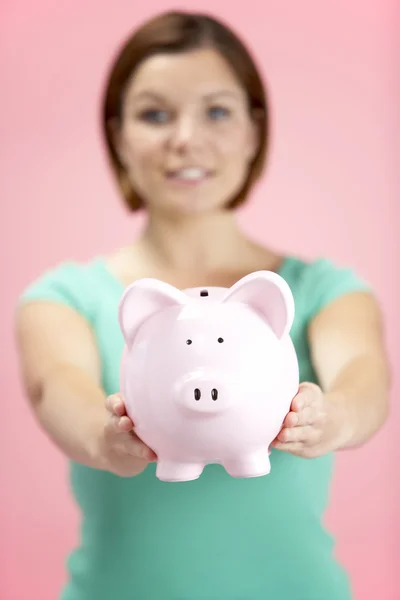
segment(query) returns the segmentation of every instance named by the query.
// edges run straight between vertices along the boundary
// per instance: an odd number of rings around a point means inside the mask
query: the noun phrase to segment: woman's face
[[[258,133],[249,113],[245,93],[226,61],[213,49],[202,49],[197,51],[173,55],[156,55],[147,59],[137,70],[126,91],[123,108],[122,123],[118,138],[118,149],[120,158],[127,171],[133,187],[145,201],[149,208],[185,213],[214,210],[222,207],[239,192],[247,176],[250,162],[256,153]]]

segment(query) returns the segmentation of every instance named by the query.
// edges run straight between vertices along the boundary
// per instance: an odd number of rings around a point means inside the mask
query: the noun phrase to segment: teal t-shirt
[[[155,465],[151,464],[142,474],[132,478],[121,478],[71,462],[71,486],[82,515],[79,547],[68,558],[69,579],[61,600],[349,600],[351,596],[348,576],[334,558],[334,540],[324,527],[322,521],[328,498],[334,458],[330,455],[311,460],[299,458],[273,449],[271,456],[271,474],[253,479],[233,479],[218,465],[209,465],[198,480],[182,483],[164,483],[155,478]],[[119,391],[120,361],[124,343],[117,319],[117,307],[124,288],[107,269],[102,257],[86,263],[66,262],[45,273],[25,290],[22,300],[45,299],[70,305],[87,318],[93,327],[101,358],[103,387],[107,395]],[[325,258],[308,263],[290,256],[282,265],[279,273],[289,284],[295,299],[295,318],[291,333],[299,361],[301,381],[318,382],[311,362],[307,336],[308,322],[327,304],[343,294],[368,288],[350,269],[337,267]]]

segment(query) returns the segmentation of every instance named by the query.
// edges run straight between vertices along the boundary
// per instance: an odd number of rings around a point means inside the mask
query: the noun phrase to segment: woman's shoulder
[[[94,302],[100,291],[104,292],[105,288],[118,285],[107,270],[105,258],[99,255],[86,260],[64,260],[48,266],[32,276],[19,296],[19,304],[34,301],[45,301],[58,302],[69,305],[83,314],[89,315]]]
[[[67,285],[72,286],[81,284],[89,278],[90,279],[97,276],[100,267],[104,264],[104,260],[102,256],[96,256],[85,260],[71,259],[63,260],[50,264],[34,273],[28,285],[27,290],[38,284],[61,285]]]
[[[283,266],[281,274],[285,278],[291,289],[295,299],[297,310],[303,312],[306,317],[310,318],[330,303],[341,296],[349,293],[371,291],[371,285],[358,271],[354,265],[333,260],[327,257],[319,257],[312,259],[294,256],[288,256]]]
[[[283,273],[288,275],[295,281],[301,284],[313,285],[315,283],[323,284],[329,286],[337,281],[354,281],[356,280],[365,286],[365,282],[355,266],[349,262],[340,262],[324,256],[311,259],[307,259],[303,257],[294,255],[287,255],[282,264],[282,269]]]

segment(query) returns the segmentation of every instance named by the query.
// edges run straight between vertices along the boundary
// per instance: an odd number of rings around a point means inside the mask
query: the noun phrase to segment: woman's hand
[[[107,420],[101,437],[100,446],[100,450],[105,465],[105,469],[121,477],[129,477],[137,475],[145,469],[149,462],[154,462],[157,458],[154,452],[140,440],[134,432],[134,425],[131,419],[127,416],[125,406],[120,396],[117,394],[106,398]]]
[[[292,402],[290,411],[283,422],[283,426],[277,437],[271,444],[273,448],[305,458],[314,458],[324,455],[341,447],[346,438],[347,426],[343,406],[330,400],[328,395],[324,394],[320,387],[312,383],[305,382],[300,384],[298,392]]]

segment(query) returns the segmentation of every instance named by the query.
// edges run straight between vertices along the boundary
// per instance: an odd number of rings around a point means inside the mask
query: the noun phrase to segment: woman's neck
[[[163,215],[149,215],[145,228],[139,242],[160,266],[173,270],[188,271],[195,269],[203,272],[230,268],[245,260],[254,249],[254,245],[243,233],[238,226],[234,214],[227,211],[217,213],[189,215],[171,218]]]

